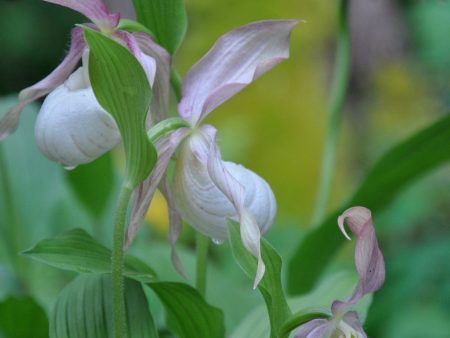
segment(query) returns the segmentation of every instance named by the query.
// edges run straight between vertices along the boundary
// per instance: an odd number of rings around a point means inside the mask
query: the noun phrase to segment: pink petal
[[[130,33],[123,31],[119,31],[113,35],[121,41],[131,52],[136,58],[142,66],[146,74],[148,79],[151,86],[153,86],[155,78],[156,72],[156,62],[154,58],[148,55],[143,53],[135,37]]]
[[[309,337],[309,334],[313,332],[315,330],[319,328],[327,327],[329,323],[329,321],[325,319],[314,319],[300,326],[297,330],[295,334],[295,338],[305,338]]]
[[[189,130],[185,128],[180,128],[170,135],[160,139],[155,142],[155,146],[157,150],[158,156],[157,163],[151,174],[134,192],[133,207],[129,225],[127,230],[125,247],[128,248],[131,244],[148,209],[154,194],[166,171],[168,164],[178,145],[183,139],[185,137]]]
[[[345,211],[338,219],[339,227],[345,232],[343,225],[345,220],[350,229],[357,237],[357,241],[355,251],[355,264],[359,277],[359,281],[351,297],[347,300],[343,302],[339,301],[334,302],[332,307],[333,313],[342,312],[346,312],[349,307],[361,299],[365,294],[377,291],[383,285],[385,277],[385,268],[383,256],[379,248],[375,233],[370,210],[363,207],[354,207]]]
[[[50,3],[57,4],[71,9],[76,11],[82,14],[88,18],[102,30],[104,29],[111,31],[118,25],[120,18],[119,14],[110,14],[103,0],[43,0]]]
[[[180,116],[189,120],[192,124],[196,124],[215,108],[237,93],[261,75],[289,56],[289,39],[291,30],[299,21],[289,20],[273,20],[256,22],[236,29],[222,36],[204,57],[192,67],[185,77],[183,84],[183,98],[179,105]]]
[[[244,245],[249,252],[256,257],[258,261],[257,269],[254,284],[255,289],[263,277],[265,270],[265,266],[261,255],[260,240],[261,234],[260,229],[253,215],[249,212],[245,206],[245,188],[228,172],[222,159],[216,143],[214,129],[210,146],[207,165],[209,174],[213,182],[219,189],[229,200],[235,208],[239,217],[240,225],[241,238]]]
[[[141,50],[147,55],[151,56],[156,62],[156,70],[155,81],[152,90],[153,95],[150,109],[151,113],[149,116],[153,118],[152,125],[157,123],[168,117],[169,105],[170,83],[171,57],[168,52],[157,44],[145,33],[138,32],[133,34]]]
[[[363,338],[367,338],[367,336],[361,324],[361,322],[358,315],[355,311],[351,311],[351,312],[346,313],[343,319],[344,321],[359,333],[361,334]]]
[[[176,250],[176,244],[180,236],[182,229],[182,220],[175,206],[174,199],[173,201],[172,193],[168,184],[167,177],[164,177],[160,185],[160,189],[166,200],[168,206],[169,214],[169,234],[168,238],[171,245],[171,257],[172,263],[179,274],[187,279],[187,275]]]
[[[21,91],[19,95],[19,103],[8,111],[0,122],[0,140],[5,138],[16,130],[18,126],[20,118],[20,115],[25,106],[35,100],[47,94],[66,80],[78,63],[86,46],[84,40],[82,29],[78,27],[71,30],[71,41],[70,50],[60,65],[45,78],[32,86]]]
[[[136,18],[135,12],[132,3],[132,1],[116,0],[105,0],[107,6],[110,10],[111,12],[116,13],[120,13],[120,17],[135,20]]]

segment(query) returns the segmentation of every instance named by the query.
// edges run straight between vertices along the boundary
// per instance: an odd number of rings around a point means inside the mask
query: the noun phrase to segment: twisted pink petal
[[[117,38],[127,47],[136,58],[142,66],[146,74],[148,79],[151,86],[153,86],[155,80],[156,70],[156,62],[154,58],[144,53],[141,49],[134,35],[130,33],[123,31],[118,31],[113,35]]]
[[[151,201],[157,188],[165,174],[168,164],[178,145],[185,137],[189,130],[185,128],[180,128],[170,135],[160,139],[155,142],[155,146],[157,150],[158,156],[157,163],[151,174],[134,192],[133,207],[129,224],[126,235],[126,242],[125,246],[128,247],[130,246],[148,209]]]
[[[236,209],[240,223],[241,238],[244,245],[250,253],[252,253],[258,260],[257,271],[254,284],[255,289],[263,277],[265,270],[265,266],[262,258],[260,245],[261,231],[254,217],[245,206],[245,188],[228,172],[222,159],[216,143],[216,134],[214,129],[211,134],[212,139],[210,145],[207,164],[208,172],[212,180],[222,193],[226,196]]]
[[[236,29],[222,36],[204,57],[194,65],[186,75],[183,84],[183,98],[179,105],[179,112],[182,117],[189,120],[192,125],[196,124],[215,108],[234,95],[260,76],[289,56],[289,39],[291,30],[299,21],[289,20],[273,20],[256,22]]]
[[[118,24],[120,19],[120,14],[110,14],[103,0],[43,0],[50,3],[51,3],[60,5],[69,8],[78,12],[82,14],[91,20],[96,26],[102,30],[104,29],[112,31]]]
[[[353,293],[349,299],[343,302],[339,301],[334,302],[332,307],[333,313],[340,312],[346,312],[349,307],[360,300],[365,294],[377,291],[383,285],[385,277],[385,268],[383,256],[378,246],[373,224],[370,210],[363,207],[354,207],[345,211],[338,219],[338,223],[341,230],[345,235],[344,221],[346,221],[350,229],[357,237],[357,241],[355,251],[355,264],[359,277],[359,281]]]
[[[168,117],[169,105],[170,83],[171,60],[171,56],[166,50],[155,43],[147,33],[138,32],[133,34],[140,48],[145,54],[150,56],[155,60],[157,65],[156,70],[155,81],[152,90],[152,99],[149,117],[153,117],[155,121],[148,121],[148,127],[157,123]]]
[[[86,46],[84,40],[82,29],[78,27],[71,30],[71,42],[70,49],[66,56],[60,65],[55,69],[45,78],[32,86],[21,91],[19,95],[19,103],[8,111],[0,122],[0,140],[5,138],[16,130],[18,126],[20,118],[20,115],[25,106],[37,99],[47,94],[66,80],[78,63]]]

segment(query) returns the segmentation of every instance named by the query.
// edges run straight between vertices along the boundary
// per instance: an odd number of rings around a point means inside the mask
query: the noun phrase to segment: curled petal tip
[[[342,214],[341,216],[338,217],[338,225],[341,231],[346,238],[348,240],[352,240],[346,231],[344,224],[345,219]]]

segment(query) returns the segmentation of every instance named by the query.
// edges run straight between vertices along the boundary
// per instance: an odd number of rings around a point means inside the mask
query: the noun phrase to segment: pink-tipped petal
[[[260,241],[261,237],[261,230],[253,214],[251,214],[245,204],[246,191],[243,185],[229,172],[221,158],[220,152],[217,146],[214,133],[210,147],[207,164],[208,168],[208,172],[213,182],[229,200],[235,208],[239,217],[241,238],[244,245],[249,252],[257,258],[257,270],[254,282],[254,288],[256,288],[263,277],[265,272],[265,266],[262,258]]]
[[[134,192],[133,207],[129,224],[126,235],[125,247],[128,248],[131,244],[148,209],[151,201],[158,186],[165,174],[168,164],[178,145],[183,139],[185,137],[189,130],[184,128],[180,128],[170,135],[160,139],[155,142],[155,146],[157,150],[158,156],[157,163],[151,174]]]
[[[300,326],[297,330],[295,334],[295,338],[305,338],[309,337],[308,335],[312,333],[315,330],[319,328],[327,327],[329,325],[329,321],[325,319],[314,319]]]
[[[139,62],[143,68],[147,76],[150,85],[153,86],[155,80],[156,70],[156,62],[154,58],[144,53],[141,49],[135,37],[130,33],[123,31],[119,31],[113,35],[121,41],[131,52],[136,58]]]
[[[105,0],[105,2],[110,11],[114,13],[119,13],[121,18],[125,18],[134,20],[136,19],[136,15],[133,6],[132,1],[116,0]]]
[[[171,260],[173,265],[178,273],[182,276],[187,279],[187,274],[176,251],[176,244],[180,236],[182,229],[182,221],[181,217],[176,209],[175,205],[173,200],[172,193],[168,184],[167,177],[164,177],[160,184],[160,189],[166,200],[168,208],[169,214],[169,233],[168,237],[171,248]]]
[[[110,14],[103,0],[44,0],[44,1],[66,7],[76,11],[82,14],[88,18],[96,25],[101,29],[105,29],[111,31],[118,25],[120,18],[120,14]]]
[[[82,29],[78,27],[71,30],[71,42],[70,49],[66,56],[60,65],[55,69],[45,78],[32,86],[21,91],[19,95],[19,103],[10,109],[0,121],[0,140],[4,139],[16,130],[18,126],[20,118],[20,114],[26,105],[45,95],[63,83],[69,76],[78,63],[86,46],[84,40]]]
[[[343,319],[344,322],[346,323],[357,332],[357,333],[361,336],[357,338],[367,338],[367,336],[361,324],[361,322],[358,315],[355,311],[351,311],[347,313],[346,313]]]
[[[139,32],[133,34],[141,50],[147,55],[155,59],[157,67],[156,68],[155,82],[152,88],[152,99],[148,121],[148,127],[157,123],[168,117],[169,105],[170,83],[171,57],[168,52],[153,41],[150,36],[145,33]]]
[[[385,279],[385,268],[383,256],[379,248],[375,233],[370,210],[363,207],[354,207],[345,211],[339,218],[342,224],[345,220],[353,234],[357,237],[357,241],[355,249],[355,264],[359,277],[359,281],[351,297],[345,301],[335,301],[332,306],[333,314],[345,312],[365,295],[369,293],[377,291],[383,284]]]
[[[181,145],[173,180],[172,189],[177,208],[183,218],[187,220],[191,226],[217,243],[225,241],[228,237],[228,225],[227,220],[231,219],[240,222],[240,228],[242,240],[247,250],[258,259],[258,269],[255,281],[255,285],[260,281],[264,273],[264,265],[261,257],[260,242],[261,233],[265,232],[273,223],[276,212],[276,204],[273,193],[268,185],[262,178],[242,166],[229,162],[222,161],[215,140],[216,131],[212,126],[206,125],[194,131]]]
[[[222,36],[203,58],[192,67],[185,77],[183,84],[183,98],[179,105],[180,115],[192,124],[196,124],[215,108],[237,93],[261,75],[282,61],[289,57],[289,39],[291,30],[299,21],[289,20],[273,20],[256,22],[236,29]]]

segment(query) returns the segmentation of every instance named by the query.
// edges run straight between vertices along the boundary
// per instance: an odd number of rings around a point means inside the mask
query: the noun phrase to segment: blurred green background
[[[303,234],[308,231],[315,197],[327,116],[327,104],[336,44],[337,2],[328,0],[239,1],[235,0],[186,0],[190,26],[187,36],[175,59],[176,68],[183,74],[206,52],[220,35],[236,27],[252,21],[273,18],[298,18],[307,20],[293,32],[290,58],[215,111],[207,120],[218,128],[223,158],[241,163],[264,177],[272,187],[277,198],[279,211],[275,225],[267,236],[287,260]],[[435,0],[360,0],[351,2],[350,19],[352,50],[352,73],[339,143],[330,211],[347,199],[375,161],[389,148],[450,110],[450,2]],[[121,152],[103,158],[100,163],[80,168],[81,174],[65,172],[38,153],[32,136],[33,120],[38,108],[34,106],[25,112],[20,130],[3,144],[3,176],[8,172],[13,202],[1,200],[3,241],[0,245],[0,331],[12,320],[7,316],[17,308],[22,309],[20,321],[45,328],[39,308],[29,299],[29,311],[23,310],[18,300],[11,300],[10,294],[30,295],[47,311],[60,289],[72,276],[9,253],[26,249],[40,239],[57,234],[72,227],[83,227],[109,245],[111,217],[121,165]],[[416,337],[439,338],[450,337],[450,169],[447,165],[428,174],[403,191],[387,209],[375,216],[380,245],[386,258],[387,278],[384,288],[375,295],[365,326],[370,337]],[[70,27],[86,20],[69,10],[36,0],[10,1],[0,0],[0,97],[0,116],[15,102],[17,92],[44,77],[58,64],[67,49]],[[226,245],[213,249],[208,294],[212,302],[226,309],[235,310],[234,297],[243,303],[226,318],[229,332],[236,328],[246,312],[262,304],[258,294],[250,292],[250,284],[235,266]],[[156,267],[161,276],[178,279],[168,263],[169,252],[165,240],[167,225],[164,201],[158,195],[147,218],[151,224],[141,231],[138,243],[133,248],[134,252]],[[192,270],[193,260],[192,233],[187,230],[180,244],[183,262]],[[93,191],[99,183],[110,196],[82,196],[72,187],[79,184]],[[334,266],[352,269],[351,250],[345,248]],[[97,180],[112,160],[117,170],[101,182]],[[87,207],[87,202],[105,208],[97,214]],[[17,337],[41,337],[23,331]],[[4,338],[15,337],[8,329],[4,329]],[[3,180],[0,189],[7,189]]]

